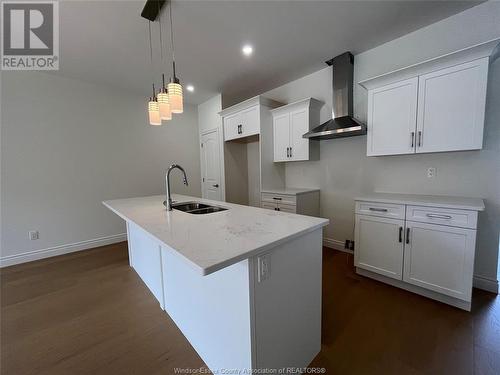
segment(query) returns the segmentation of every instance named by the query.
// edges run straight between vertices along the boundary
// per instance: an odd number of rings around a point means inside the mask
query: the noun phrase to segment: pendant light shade
[[[170,108],[169,97],[168,92],[167,94],[166,90],[162,90],[158,95],[157,98],[159,109],[160,116],[161,120],[171,120],[172,118],[172,113]]]
[[[161,120],[167,120],[167,121],[172,119],[172,114],[170,106],[169,97],[167,90],[165,88],[164,79],[164,75],[162,75],[163,83],[163,87],[160,91],[157,96],[157,99],[159,107],[160,116]]]
[[[158,126],[161,125],[161,121],[159,109],[159,105],[155,98],[150,98],[150,100],[148,104],[148,108],[149,120],[150,125]]]
[[[168,85],[168,93],[170,104],[170,108],[172,113],[174,113],[178,114],[183,113],[183,89],[180,83],[172,82],[171,81]]]
[[[170,10],[169,14],[170,18],[170,33],[171,41],[172,63],[172,72],[173,74],[169,84],[168,85],[168,92],[171,112],[177,114],[183,113],[183,89],[181,85],[179,80],[176,75],[175,55],[174,48],[174,37],[173,30],[172,13],[173,1],[170,1]]]

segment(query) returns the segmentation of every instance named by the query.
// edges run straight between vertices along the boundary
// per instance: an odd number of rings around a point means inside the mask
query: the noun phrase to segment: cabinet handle
[[[421,147],[422,145],[422,131],[418,131],[418,147]]]
[[[278,206],[277,211],[280,211],[280,208]]]
[[[411,132],[411,148],[414,148],[414,142],[415,132]]]
[[[216,188],[220,187],[219,186],[219,184],[213,184],[212,186]]]
[[[452,216],[448,215],[436,214],[426,214],[426,216],[430,218],[447,219],[452,219]]]
[[[382,208],[376,208],[370,207],[369,209],[370,211],[381,212],[388,212],[388,209]]]
[[[406,235],[406,244],[409,244],[410,242],[410,228],[407,228]]]
[[[287,147],[287,152],[286,150],[287,154],[287,158],[290,157],[289,152],[289,147]]]
[[[274,197],[271,199],[276,200],[282,201],[281,200],[283,199],[279,197]]]
[[[402,237],[403,227],[399,227],[399,242],[402,243]]]
[[[293,156],[292,151],[292,147],[290,147],[290,157],[292,157]]]
[[[242,123],[240,126],[240,134],[244,133],[243,132]]]

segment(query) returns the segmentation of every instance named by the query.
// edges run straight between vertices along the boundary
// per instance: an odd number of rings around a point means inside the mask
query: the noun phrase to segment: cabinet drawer
[[[294,195],[279,194],[269,193],[262,193],[261,198],[262,201],[269,202],[276,202],[291,205],[296,205],[296,196]]]
[[[371,202],[357,201],[355,208],[355,213],[360,214],[374,216],[390,218],[397,219],[405,219],[405,205],[395,204],[381,203]]]
[[[477,212],[475,211],[451,209],[417,206],[407,206],[407,220],[411,221],[452,226],[464,228],[476,229],[477,225]]]
[[[286,204],[278,203],[278,210],[283,212],[292,213],[297,213],[296,210],[296,206],[294,205],[290,205]]]

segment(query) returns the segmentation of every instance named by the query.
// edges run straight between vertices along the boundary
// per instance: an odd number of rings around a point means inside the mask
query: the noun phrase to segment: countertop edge
[[[264,252],[303,235],[312,232],[325,226],[329,225],[330,220],[323,218],[317,218],[323,221],[304,230],[295,233],[289,236],[257,248],[246,253],[206,267],[202,267],[185,256],[170,245],[160,239],[130,218],[125,216],[109,205],[106,201],[102,201],[102,204],[125,221],[133,224],[139,228],[149,236],[160,244],[175,251],[175,254],[185,260],[197,270],[201,275],[206,276],[244,260],[255,256],[256,255]]]

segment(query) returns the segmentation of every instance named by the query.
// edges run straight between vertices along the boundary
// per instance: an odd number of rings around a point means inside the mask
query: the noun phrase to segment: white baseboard
[[[482,276],[476,275],[474,275],[473,280],[473,286],[476,288],[480,289],[497,294],[498,294],[499,290],[499,286],[497,280]]]
[[[351,250],[347,249],[344,248],[344,242],[339,240],[328,238],[324,237],[326,238],[323,238],[323,246],[333,249],[352,254],[355,253]]]
[[[79,242],[70,244],[66,244],[43,249],[26,252],[19,254],[2,257],[0,257],[0,268],[23,263],[70,253],[115,243],[125,241],[127,238],[126,232],[122,234],[114,235]]]

